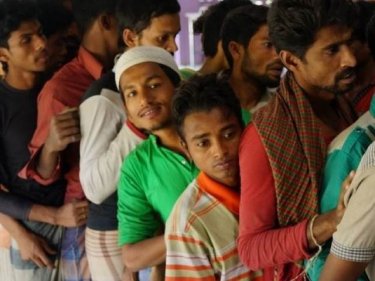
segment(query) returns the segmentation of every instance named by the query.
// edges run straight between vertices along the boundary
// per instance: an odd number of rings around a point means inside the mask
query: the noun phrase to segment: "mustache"
[[[274,69],[282,69],[284,66],[281,61],[277,60],[275,61],[274,61],[268,64],[266,68],[267,70]]]
[[[356,69],[351,67],[352,68],[347,68],[342,71],[336,75],[336,81],[344,79],[352,76],[356,74]]]

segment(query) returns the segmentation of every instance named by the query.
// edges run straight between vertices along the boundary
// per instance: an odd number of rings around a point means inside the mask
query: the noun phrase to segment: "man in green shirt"
[[[187,186],[198,175],[198,169],[185,156],[177,133],[172,123],[171,116],[171,102],[174,92],[175,86],[172,80],[179,81],[178,70],[172,56],[165,51],[155,47],[138,47],[128,50],[118,61],[115,68],[115,76],[117,86],[124,98],[126,112],[129,119],[137,128],[141,128],[151,135],[148,139],[131,152],[125,160],[121,172],[118,188],[118,204],[119,242],[123,249],[123,258],[126,267],[133,271],[163,263],[165,259],[165,245],[163,235],[155,235],[159,231],[163,231],[164,225],[177,199]],[[143,58],[153,52],[157,52],[160,57],[160,61],[149,62]],[[168,79],[166,73],[172,73],[176,79]]]

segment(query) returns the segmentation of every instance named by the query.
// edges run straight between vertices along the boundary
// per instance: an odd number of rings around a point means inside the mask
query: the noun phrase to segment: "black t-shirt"
[[[32,137],[37,124],[37,99],[40,87],[30,90],[17,90],[7,85],[5,81],[1,81],[0,84],[0,183],[7,187],[12,193],[28,199],[35,203],[51,206],[59,206],[63,203],[66,186],[65,180],[60,180],[48,186],[43,186],[33,180],[25,180],[18,177],[18,173],[28,161],[30,156],[28,148],[28,144]]]

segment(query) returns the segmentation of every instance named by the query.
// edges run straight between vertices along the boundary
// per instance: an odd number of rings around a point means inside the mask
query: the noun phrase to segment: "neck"
[[[229,82],[235,94],[239,100],[242,108],[250,110],[257,105],[261,98],[266,92],[266,88],[259,83],[253,79],[252,80],[246,79],[242,75],[236,75],[233,71],[229,78]]]
[[[171,150],[179,153],[184,154],[184,152],[182,148],[180,143],[180,139],[175,128],[173,126],[169,126],[152,132],[155,136],[157,136],[159,141],[161,145]]]
[[[28,90],[34,88],[38,80],[39,76],[39,74],[34,72],[20,72],[12,70],[12,68],[9,68],[7,73],[4,79],[5,79],[6,83],[12,87],[19,90]]]
[[[221,58],[217,56],[213,57],[206,57],[206,58],[202,66],[199,70],[198,73],[202,75],[205,75],[213,73],[217,73],[226,68],[225,61]]]
[[[111,53],[108,48],[105,40],[97,30],[94,25],[91,29],[84,34],[82,40],[81,45],[97,59],[103,66],[105,70],[108,70],[112,68],[114,63],[114,58],[115,54]]]
[[[347,127],[347,123],[343,116],[343,111],[345,110],[335,103],[332,103],[336,97],[334,93],[323,90],[310,87],[303,87],[296,78],[297,82],[303,90],[309,102],[316,117],[321,121],[320,126],[326,133],[326,135],[330,135],[334,137],[346,127]]]

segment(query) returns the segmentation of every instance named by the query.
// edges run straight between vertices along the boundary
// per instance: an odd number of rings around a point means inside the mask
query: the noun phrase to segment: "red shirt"
[[[249,125],[246,129],[242,138],[240,148],[241,199],[240,206],[240,226],[238,242],[238,249],[242,262],[251,270],[264,269],[264,280],[275,280],[290,281],[304,270],[293,262],[311,257],[310,256],[306,232],[308,220],[304,220],[294,226],[279,228],[276,207],[276,197],[274,180],[271,167],[264,146],[256,129],[253,125]],[[296,279],[303,280],[303,277]]]
[[[24,178],[32,178],[42,184],[49,184],[61,176],[61,171],[64,167],[64,176],[67,181],[67,189],[65,199],[68,202],[74,199],[84,199],[84,194],[79,179],[79,143],[71,144],[64,151],[60,153],[60,162],[51,178],[47,179],[43,179],[37,172],[35,168],[35,156],[39,153],[47,138],[52,117],[61,112],[67,107],[78,107],[82,96],[92,83],[102,75],[103,67],[88,51],[81,47],[76,58],[64,66],[46,83],[38,97],[38,115],[37,126],[32,139],[29,145],[29,149],[31,154],[31,158],[27,165],[21,171],[19,175]]]

